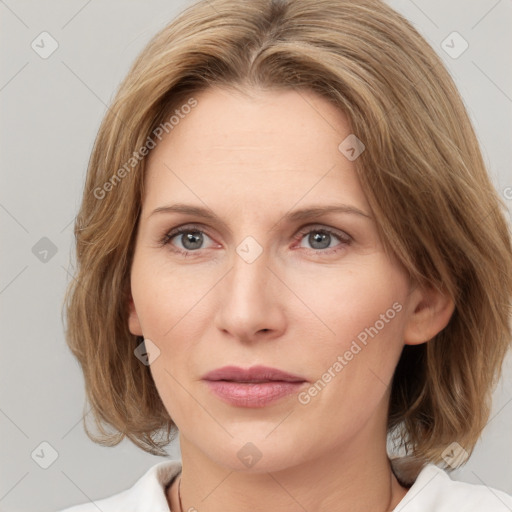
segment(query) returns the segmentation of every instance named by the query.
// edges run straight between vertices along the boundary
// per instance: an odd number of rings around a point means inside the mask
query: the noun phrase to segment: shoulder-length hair
[[[309,90],[327,99],[348,117],[352,131],[367,149],[354,162],[387,254],[397,257],[415,284],[439,288],[453,299],[456,308],[446,328],[425,344],[404,347],[393,378],[388,418],[388,432],[415,461],[440,463],[443,450],[455,440],[470,454],[489,417],[491,399],[511,337],[512,253],[509,229],[502,210],[504,206],[488,176],[475,134],[457,88],[437,55],[406,19],[379,0],[202,0],[187,9],[148,43],[127,74],[102,122],[90,158],[81,207],[76,219],[76,276],[66,292],[67,343],[83,369],[87,396],[99,434],[85,430],[91,439],[103,445],[117,445],[125,436],[144,450],[161,456],[177,429],[161,401],[149,370],[133,353],[142,340],[128,330],[128,301],[130,290],[130,270],[143,192],[146,157],[161,137],[198,102],[193,95],[214,85],[246,91],[251,88]]]

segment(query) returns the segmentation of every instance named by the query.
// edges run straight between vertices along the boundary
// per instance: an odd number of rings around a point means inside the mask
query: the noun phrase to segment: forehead
[[[268,91],[252,90],[246,95],[232,90],[215,88],[207,90],[193,96],[197,103],[194,108],[181,115],[179,121],[150,154],[146,171],[144,210],[172,201],[202,201],[212,208],[228,204],[259,208],[264,198],[265,204],[288,207],[301,200],[321,201],[346,200],[363,209],[367,204],[356,175],[354,165],[338,149],[339,144],[351,133],[348,121],[344,114],[327,100],[310,91]]]

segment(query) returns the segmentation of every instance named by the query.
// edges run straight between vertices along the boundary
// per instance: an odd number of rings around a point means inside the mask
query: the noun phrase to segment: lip
[[[258,365],[246,369],[234,366],[227,366],[219,368],[209,372],[202,377],[203,380],[214,381],[219,381],[250,382],[254,383],[259,382],[277,381],[286,382],[303,382],[307,380],[302,377],[274,368]]]
[[[226,366],[207,373],[203,378],[210,390],[226,403],[240,407],[261,408],[284,397],[297,392],[307,381],[302,377],[273,368],[262,366],[256,366],[246,369],[233,366]]]

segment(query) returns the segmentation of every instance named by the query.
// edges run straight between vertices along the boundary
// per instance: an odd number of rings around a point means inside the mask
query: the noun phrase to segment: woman
[[[114,446],[126,436],[144,450],[158,455],[178,431],[182,461],[165,461],[151,468],[132,488],[109,498],[67,510],[138,511],[324,510],[353,511],[511,510],[512,498],[500,490],[452,481],[446,472],[466,462],[489,417],[490,398],[510,343],[511,241],[500,203],[485,168],[473,129],[456,88],[436,54],[406,20],[380,1],[298,0],[212,0],[196,3],[154,37],[132,66],[103,122],[91,156],[81,209],[76,221],[77,277],[67,295],[68,343],[83,367],[88,398],[101,434],[87,433],[97,442]]]

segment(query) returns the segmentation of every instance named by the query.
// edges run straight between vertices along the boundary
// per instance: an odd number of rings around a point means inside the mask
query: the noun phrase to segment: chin
[[[296,448],[300,444],[297,439],[284,435],[278,436],[274,431],[269,437],[275,436],[274,440],[268,437],[268,433],[271,429],[266,428],[264,434],[252,431],[240,436],[236,436],[224,443],[218,442],[213,453],[211,443],[207,448],[205,452],[210,459],[232,471],[248,473],[263,473],[280,471],[302,462],[304,458],[304,451]],[[281,434],[285,434],[284,430]]]

